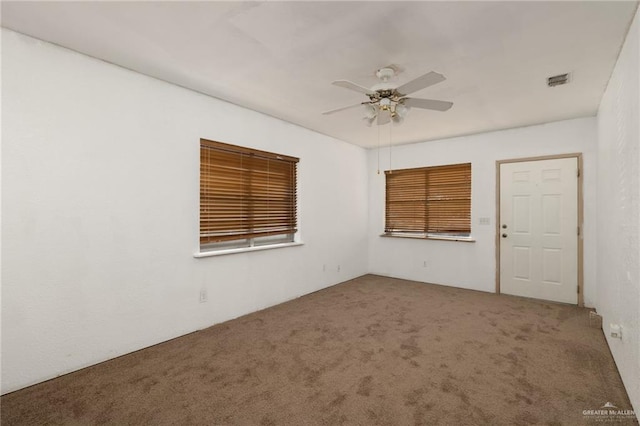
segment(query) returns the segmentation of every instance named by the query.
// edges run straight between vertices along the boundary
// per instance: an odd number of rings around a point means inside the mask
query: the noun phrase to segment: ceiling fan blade
[[[406,106],[409,107],[428,109],[440,111],[446,111],[451,108],[453,104],[452,102],[437,100],[426,99],[408,98],[404,98],[402,103]]]
[[[377,125],[382,125],[386,124],[390,122],[391,118],[390,114],[388,110],[380,110],[377,117]]]
[[[333,114],[333,113],[349,109],[357,107],[362,105],[366,103],[367,102],[363,103],[360,103],[348,106],[335,109],[323,112],[322,114],[325,115]]]
[[[441,74],[432,71],[426,74],[408,82],[396,88],[397,92],[403,95],[407,95],[417,91],[441,82],[447,79]]]
[[[374,91],[368,88],[364,87],[352,82],[345,80],[339,80],[332,82],[332,84],[341,87],[353,90],[362,93],[369,95],[373,94],[375,92]]]

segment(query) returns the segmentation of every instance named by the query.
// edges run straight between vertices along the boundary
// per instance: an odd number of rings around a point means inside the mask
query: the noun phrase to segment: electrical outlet
[[[207,291],[204,287],[200,290],[199,301],[201,303],[203,303],[207,302],[208,298]]]
[[[427,260],[423,261],[423,267],[426,268],[427,266],[427,261],[425,261]]]
[[[610,324],[610,336],[613,338],[622,339],[622,329],[620,325],[616,324]]]

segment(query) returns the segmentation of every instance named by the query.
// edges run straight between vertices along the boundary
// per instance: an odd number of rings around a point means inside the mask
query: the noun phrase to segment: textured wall
[[[10,391],[308,293],[366,273],[366,154],[363,149],[260,114],[39,41],[3,29],[2,36],[2,117],[2,392]],[[198,259],[192,257],[198,246],[199,137],[267,150],[299,157],[299,205],[302,246]],[[208,290],[208,303],[198,303],[201,288]]]
[[[595,242],[596,118],[583,118],[515,129],[401,146],[392,148],[391,163],[396,169],[468,162],[472,162],[472,234],[476,243],[379,237],[384,228],[384,173],[376,174],[378,159],[376,150],[369,152],[369,271],[378,274],[490,292],[495,292],[496,160],[579,152],[583,152],[584,206],[584,293],[586,306],[593,306],[595,297]],[[389,168],[389,154],[386,148],[381,151],[381,170]],[[478,220],[483,217],[491,220],[489,225],[481,225]]]
[[[611,350],[636,412],[640,412],[640,151],[639,110],[640,90],[640,15],[636,15],[600,105],[598,116],[598,133],[597,240],[598,244],[597,281],[598,290],[596,308],[603,317],[603,327]],[[621,324],[623,331],[623,340],[613,339],[609,336],[609,323]]]

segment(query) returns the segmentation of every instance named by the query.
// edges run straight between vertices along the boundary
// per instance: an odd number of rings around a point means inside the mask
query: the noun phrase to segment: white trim
[[[396,233],[387,233],[379,235],[380,237],[401,238],[419,239],[428,240],[443,240],[448,241],[471,242],[477,241],[471,236],[466,237],[462,236],[440,236],[435,234],[423,235],[415,235]]]
[[[265,250],[288,247],[296,246],[300,246],[305,243],[297,241],[295,242],[291,242],[258,246],[237,248],[220,250],[216,250],[201,252],[197,252],[193,254],[193,258],[200,258],[223,255],[256,251]]]

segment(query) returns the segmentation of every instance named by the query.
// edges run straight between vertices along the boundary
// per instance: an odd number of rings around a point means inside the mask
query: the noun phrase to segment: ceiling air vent
[[[547,83],[549,87],[553,87],[566,84],[568,83],[570,78],[570,74],[568,73],[564,73],[566,74],[562,74],[553,76],[547,78]]]

